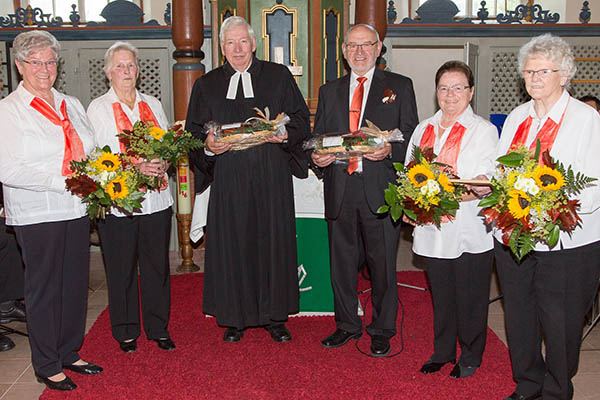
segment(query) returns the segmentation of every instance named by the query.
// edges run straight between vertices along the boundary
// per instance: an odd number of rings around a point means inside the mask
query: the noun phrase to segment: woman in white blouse
[[[173,200],[166,179],[166,162],[158,160],[141,160],[136,165],[140,172],[149,176],[163,176],[165,184],[160,191],[147,191],[141,209],[128,216],[114,207],[104,221],[99,222],[98,226],[106,269],[111,323],[113,337],[119,342],[120,348],[125,354],[137,351],[136,340],[140,335],[138,268],[140,272],[141,304],[144,331],[148,340],[154,340],[162,350],[174,350],[175,346],[169,335],[168,328],[170,309],[170,275],[168,254]],[[111,84],[109,91],[90,103],[87,113],[96,133],[96,142],[101,147],[109,144],[113,152],[126,151],[116,134],[132,127],[138,121],[150,122],[163,129],[168,129],[168,123],[160,101],[136,90],[136,82],[139,74],[138,49],[126,42],[116,42],[106,52],[104,70]]]
[[[76,98],[62,94],[54,89],[60,45],[52,35],[44,31],[28,31],[15,36],[13,47],[16,66],[23,79],[15,91],[0,101],[0,144],[0,180],[4,186],[4,202],[7,225],[13,225],[25,265],[25,286],[24,290],[32,363],[37,380],[56,390],[74,390],[76,384],[62,372],[65,368],[81,374],[99,374],[103,368],[82,360],[77,353],[83,342],[86,318],[89,262],[89,220],[81,200],[66,190],[65,181],[71,174],[69,167],[71,160],[81,160],[93,147],[94,141],[92,128],[81,104]]]
[[[472,376],[481,363],[486,340],[489,292],[493,258],[492,251],[493,244],[491,233],[479,214],[478,199],[471,191],[465,193],[454,220],[442,224],[439,229],[433,225],[419,226],[414,227],[413,252],[423,257],[431,287],[434,310],[434,351],[430,359],[419,370],[425,374],[439,371],[447,362],[456,363],[456,345],[457,337],[461,350],[460,358],[450,373],[451,377],[460,378]],[[436,74],[435,81],[439,111],[419,124],[412,135],[408,149],[406,162],[410,162],[413,146],[433,148],[438,160],[451,166],[453,173],[464,179],[474,178],[493,170],[498,133],[494,125],[475,114],[469,104],[474,93],[474,80],[472,71],[465,63],[458,61],[448,61],[440,67]]]
[[[547,244],[539,243],[534,250],[519,262],[502,242],[502,232],[495,231],[495,257],[504,299],[507,335],[516,389],[507,399],[572,399],[573,387],[571,380],[577,370],[584,317],[590,306],[597,290],[600,270],[600,190],[597,183],[587,188],[579,195],[581,224],[571,233],[561,232],[558,244],[550,249]],[[543,151],[548,149],[552,157],[588,176],[600,178],[600,116],[594,109],[570,96],[566,89],[576,70],[573,53],[569,45],[561,38],[547,34],[533,39],[522,47],[519,54],[519,67],[525,80],[525,86],[532,100],[517,107],[508,116],[504,125],[496,156],[505,155],[512,146],[524,145],[534,150],[539,138]],[[546,353],[542,355],[542,331],[544,336]]]

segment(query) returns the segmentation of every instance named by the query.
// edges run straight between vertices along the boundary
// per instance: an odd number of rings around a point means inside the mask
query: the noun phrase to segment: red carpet
[[[217,326],[214,318],[205,318],[201,311],[202,274],[172,276],[172,315],[169,329],[178,349],[170,352],[162,351],[142,336],[138,340],[138,352],[133,354],[123,354],[110,334],[108,310],[103,312],[86,337],[81,356],[104,367],[104,372],[97,376],[82,376],[66,371],[79,386],[73,393],[63,393],[45,390],[42,399],[221,399],[411,399],[499,399],[509,395],[514,390],[507,348],[490,329],[483,364],[473,377],[457,380],[448,376],[452,366],[446,365],[438,374],[424,375],[417,371],[432,352],[432,307],[429,293],[403,288],[398,288],[405,310],[404,336],[405,350],[398,356],[388,359],[374,359],[360,354],[352,342],[339,349],[324,349],[319,342],[335,329],[333,317],[292,317],[288,324],[294,340],[284,344],[275,343],[264,329],[248,329],[241,342],[233,344],[222,342],[223,329]],[[423,272],[400,272],[399,282],[423,286],[427,283]],[[398,334],[392,340],[392,352],[399,351],[401,342]],[[368,353],[370,340],[365,335],[358,345]],[[363,305],[368,295],[360,295]]]

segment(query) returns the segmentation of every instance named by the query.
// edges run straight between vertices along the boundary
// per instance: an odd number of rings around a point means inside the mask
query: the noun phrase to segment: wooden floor
[[[24,400],[37,399],[46,387],[36,382],[31,365],[29,345],[26,336],[10,335],[17,347],[9,351],[0,352],[0,400]],[[600,390],[597,385],[600,380],[600,323],[583,342],[579,370],[574,379],[575,391],[575,400],[600,400]],[[101,254],[97,248],[92,247],[90,259],[90,275],[87,323],[86,329],[90,328],[98,316],[107,305],[107,293],[104,269]],[[399,270],[412,270],[419,269],[419,261],[414,259],[410,250],[410,232],[403,232],[398,253],[397,266]],[[505,342],[504,313],[501,300],[490,304],[489,325],[500,338]],[[177,253],[171,252],[171,268],[173,275],[181,261]],[[194,259],[197,265],[203,266],[204,253],[202,249],[194,250]],[[492,279],[492,287],[490,297],[497,297],[499,289],[494,275]],[[8,326],[26,331],[26,325],[22,323],[13,323]]]

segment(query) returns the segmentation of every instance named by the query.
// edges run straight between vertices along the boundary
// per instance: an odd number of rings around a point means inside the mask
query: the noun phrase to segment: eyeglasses
[[[459,85],[449,86],[438,86],[437,89],[437,93],[445,95],[451,92],[452,92],[459,95],[466,91],[466,90],[470,88],[470,86],[466,85],[467,86]]]
[[[34,60],[29,61],[27,60],[23,60],[24,63],[31,65],[35,68],[41,68],[45,66],[50,69],[56,68],[58,63],[57,60],[50,60],[46,61]]]
[[[525,78],[531,78],[536,75],[537,75],[541,78],[543,78],[547,77],[552,73],[558,72],[561,70],[547,69],[543,69],[539,70],[523,70],[523,74]]]
[[[362,50],[367,50],[378,43],[378,41],[373,41],[375,42],[368,42],[360,44],[354,43],[352,42],[344,44],[349,51],[354,51],[358,49],[359,48]]]

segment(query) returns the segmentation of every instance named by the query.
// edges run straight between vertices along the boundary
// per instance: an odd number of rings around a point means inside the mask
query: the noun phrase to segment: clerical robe
[[[226,99],[230,80],[235,70],[228,64],[211,71],[197,80],[194,86],[188,110],[186,128],[196,136],[205,139],[204,123],[213,121],[224,124],[243,121],[256,115],[255,106],[262,110],[269,107],[271,118],[284,111],[292,120],[286,125],[288,136],[287,142],[279,144],[268,143],[240,151],[229,151],[217,156],[209,155],[202,149],[191,154],[191,161],[204,173],[212,176],[207,222],[203,311],[207,314],[215,316],[219,325],[240,329],[286,321],[289,314],[297,313],[299,309],[299,291],[297,273],[297,256],[292,174],[302,177],[307,175],[307,162],[301,150],[302,142],[309,134],[309,112],[302,95],[288,69],[281,65],[254,59],[248,70],[251,76],[254,97],[246,99],[240,78],[235,100]]]

